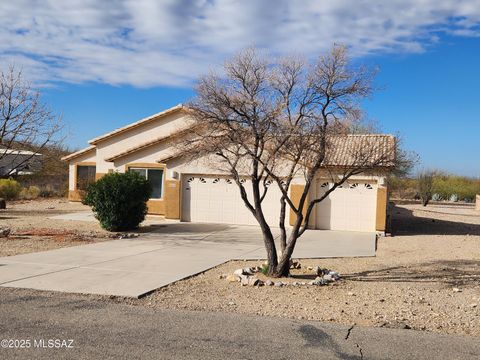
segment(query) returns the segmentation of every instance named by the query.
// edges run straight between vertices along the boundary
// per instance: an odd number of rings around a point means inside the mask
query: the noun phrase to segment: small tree
[[[84,203],[92,207],[93,212],[103,228],[109,231],[123,231],[135,229],[144,220],[147,213],[147,203],[152,191],[149,181],[137,173],[133,172],[125,173],[112,173],[106,175],[94,183],[90,184],[87,188],[86,195],[84,199]]]
[[[268,275],[275,277],[288,275],[291,257],[298,239],[306,230],[315,205],[320,202],[351,177],[374,168],[392,166],[395,155],[395,145],[392,137],[378,145],[376,138],[366,135],[350,136],[350,125],[361,118],[360,101],[371,94],[373,73],[364,67],[353,68],[350,64],[344,47],[334,46],[331,52],[311,64],[301,59],[288,57],[273,62],[258,55],[255,49],[247,49],[225,64],[225,76],[219,76],[213,73],[201,78],[196,89],[197,96],[189,105],[193,121],[192,134],[180,143],[179,151],[192,157],[214,156],[210,164],[215,164],[234,179],[244,203],[261,228],[269,264]],[[281,190],[279,221],[275,224],[268,224],[263,211],[263,203],[271,182]],[[319,197],[309,198],[310,190],[320,169],[328,173],[333,185]],[[330,171],[327,165],[336,148],[349,141],[351,146],[346,150],[335,171]],[[294,200],[289,190],[292,183],[302,177],[305,185],[298,201]],[[295,221],[291,229],[287,230],[285,223],[288,207],[295,213]],[[271,226],[280,226],[280,254],[278,254]],[[246,174],[253,190],[248,194],[244,180]]]
[[[24,80],[21,71],[16,71],[12,65],[7,72],[0,71],[0,161],[8,155],[8,160],[12,167],[6,177],[15,173],[17,169],[22,169],[36,154],[41,153],[46,146],[54,146],[60,144],[63,139],[61,135],[62,126],[61,121],[40,99],[40,93],[32,88],[30,84]],[[21,156],[20,153],[11,150],[29,150],[33,153],[29,156]]]
[[[423,206],[427,206],[429,202],[432,198],[433,187],[434,171],[424,171],[419,173],[417,177],[417,181],[418,193],[423,205]]]

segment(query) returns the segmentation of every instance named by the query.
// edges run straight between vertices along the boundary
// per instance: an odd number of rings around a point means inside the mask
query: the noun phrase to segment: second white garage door
[[[316,212],[316,229],[322,229],[356,231],[375,231],[376,219],[377,184],[375,182],[363,181],[348,182],[336,189],[325,199],[317,205]],[[333,185],[328,182],[318,181],[316,190],[317,196],[323,193]]]
[[[257,225],[256,220],[251,213],[246,207],[240,195],[239,188],[232,179],[221,177],[216,177],[196,175],[184,175],[182,183],[182,221],[237,224],[248,225]],[[270,184],[266,197],[262,203],[266,219],[270,226],[278,227],[278,222],[280,211],[280,204],[281,192],[275,184]],[[242,180],[250,200],[252,199],[251,192],[251,185],[248,180]]]

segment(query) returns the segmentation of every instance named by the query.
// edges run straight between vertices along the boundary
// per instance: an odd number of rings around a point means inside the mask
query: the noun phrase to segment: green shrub
[[[8,200],[16,199],[19,195],[22,189],[20,184],[16,181],[12,179],[0,179],[0,197],[5,199]]]
[[[137,228],[145,218],[147,211],[147,202],[151,194],[152,189],[150,183],[143,177],[137,173],[133,172],[125,173],[111,173],[104,176],[100,179],[87,187],[84,203],[92,207],[93,212],[103,228],[109,231],[124,231]]]
[[[25,199],[37,199],[40,195],[41,191],[39,187],[35,186],[30,186],[27,188],[23,188],[20,193],[19,196],[20,198]]]
[[[451,175],[443,174],[434,178],[433,187],[435,192],[439,194],[443,199],[451,199],[455,194],[458,200],[467,201],[472,201],[475,199],[475,195],[480,193],[480,180],[476,179],[472,179],[464,177]]]

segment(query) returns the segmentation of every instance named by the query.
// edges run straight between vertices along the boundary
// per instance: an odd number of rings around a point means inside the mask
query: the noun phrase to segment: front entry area
[[[184,175],[182,183],[182,213],[181,220],[189,222],[222,223],[244,225],[258,225],[257,221],[245,205],[240,195],[239,189],[232,178],[201,175]],[[275,184],[270,183],[268,189],[267,194],[262,204],[267,222],[272,226],[277,226],[280,212],[280,204],[281,192]],[[252,187],[248,179],[242,179],[248,196],[251,202],[252,196]]]

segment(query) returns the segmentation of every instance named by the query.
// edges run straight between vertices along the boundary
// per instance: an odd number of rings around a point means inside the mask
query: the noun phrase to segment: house
[[[31,151],[23,150],[10,149],[0,148],[0,176],[21,175],[28,175],[41,170],[42,168],[42,154],[36,153]]]
[[[241,224],[256,224],[256,221],[243,204],[238,189],[232,180],[207,161],[188,161],[182,158],[174,144],[174,139],[188,133],[188,114],[185,107],[178,105],[90,140],[88,147],[64,157],[69,163],[69,201],[80,201],[87,184],[111,172],[137,171],[149,179],[153,186],[153,194],[148,203],[148,210],[150,214],[162,215],[169,219],[178,219],[182,221]],[[333,192],[323,201],[315,209],[309,224],[310,228],[357,231],[385,231],[387,208],[386,168],[378,168],[353,177]],[[280,191],[275,185],[269,190],[263,204],[266,217],[271,225],[278,224]],[[311,196],[315,196],[331,186],[325,171],[318,174]],[[386,147],[394,146],[395,138],[389,135],[371,135],[373,139]],[[329,171],[342,163],[342,151],[330,157]],[[290,186],[291,197],[299,196],[304,186],[300,181]],[[290,225],[294,220],[294,214],[290,213]]]

